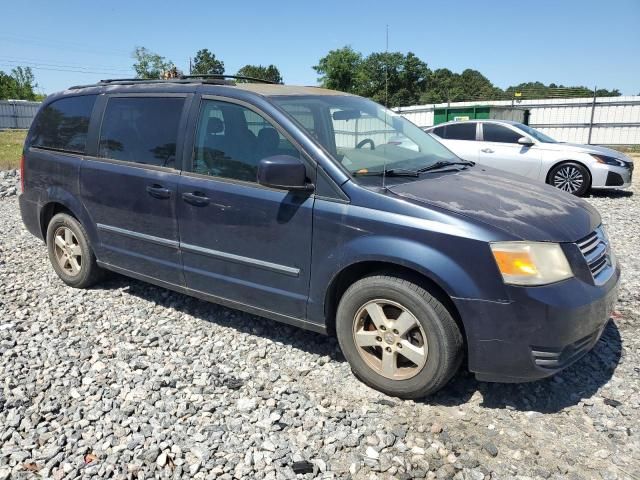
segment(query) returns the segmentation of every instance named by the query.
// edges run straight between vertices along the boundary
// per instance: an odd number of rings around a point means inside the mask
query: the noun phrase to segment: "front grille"
[[[611,259],[608,242],[602,227],[598,227],[595,231],[577,242],[577,245],[586,261],[593,277],[597,281],[611,265]]]

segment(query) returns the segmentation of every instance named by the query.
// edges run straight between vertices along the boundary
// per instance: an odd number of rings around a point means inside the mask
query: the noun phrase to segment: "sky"
[[[312,1],[244,0],[239,2],[193,0],[173,1],[111,0],[107,2],[33,0],[3,1],[0,37],[0,70],[7,72],[17,65],[31,65],[41,92],[48,94],[76,84],[92,83],[103,78],[125,78],[133,76],[131,53],[136,46],[143,46],[168,58],[184,71],[188,71],[189,60],[199,49],[207,48],[225,63],[226,73],[232,74],[245,64],[276,64],[288,84],[316,85],[318,77],[312,66],[330,50],[348,45],[364,54],[385,50],[385,28],[389,25],[389,51],[414,52],[432,68],[447,68],[458,73],[468,67],[478,70],[501,88],[527,81],[617,89],[626,95],[640,95],[640,0],[544,0],[532,1],[480,0],[358,1],[334,0]]]

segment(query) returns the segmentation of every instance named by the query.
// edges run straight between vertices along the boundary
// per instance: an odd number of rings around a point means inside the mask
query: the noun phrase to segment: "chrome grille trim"
[[[594,231],[576,243],[586,261],[595,283],[598,284],[604,283],[610,276],[613,271],[608,242],[601,225]]]

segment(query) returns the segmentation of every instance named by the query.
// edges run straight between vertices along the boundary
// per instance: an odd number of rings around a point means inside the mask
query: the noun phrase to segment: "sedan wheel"
[[[571,194],[579,196],[583,195],[587,192],[589,185],[589,179],[588,174],[581,165],[574,163],[561,164],[553,170],[550,183],[557,188]]]
[[[418,374],[426,363],[428,352],[428,347],[424,330],[413,314],[400,304],[387,300],[373,300],[362,307],[355,316],[353,333],[354,341],[358,348],[358,352],[363,360],[377,373],[388,379],[399,380],[411,378]]]

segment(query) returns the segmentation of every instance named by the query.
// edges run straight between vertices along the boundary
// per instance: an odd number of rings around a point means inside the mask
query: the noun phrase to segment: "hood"
[[[631,160],[622,153],[613,149],[601,146],[572,143],[562,143],[548,143],[540,144],[542,147],[549,150],[572,151],[583,153],[591,153],[600,154],[623,160],[627,161]]]
[[[493,169],[477,166],[460,171],[436,173],[425,175],[422,180],[391,186],[389,190],[402,197],[460,214],[496,227],[522,240],[536,241],[575,242],[592,232],[602,222],[599,213],[588,203],[576,197],[540,182],[534,182],[522,177]]]

